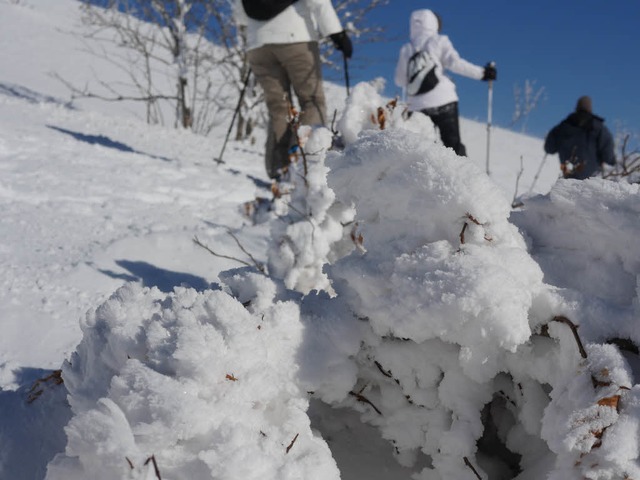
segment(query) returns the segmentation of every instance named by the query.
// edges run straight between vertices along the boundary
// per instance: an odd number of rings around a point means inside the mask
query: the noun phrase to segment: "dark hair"
[[[591,113],[592,111],[592,101],[590,97],[588,96],[583,96],[578,99],[576,106],[576,111],[583,111]]]

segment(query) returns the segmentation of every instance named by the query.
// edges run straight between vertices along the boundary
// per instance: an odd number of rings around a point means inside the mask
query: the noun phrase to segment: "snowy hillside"
[[[486,125],[462,119],[462,136],[471,158],[463,160],[437,144],[429,121],[420,115],[404,121],[399,108],[386,110],[386,130],[371,122],[371,114],[387,103],[370,84],[357,85],[348,100],[342,86],[326,85],[346,146],[344,151],[330,151],[331,133],[318,128],[307,141],[309,169],[304,180],[300,164],[269,210],[246,216],[256,197],[273,198],[262,160],[263,131],[256,132],[254,142],[230,142],[222,165],[215,164],[231,115],[221,116],[210,136],[145,124],[139,105],[85,100],[68,104],[69,92],[51,73],[77,79],[119,79],[109,65],[84,52],[76,0],[0,0],[0,90],[0,410],[0,479],[162,478],[385,479],[592,479],[639,478],[640,419],[639,362],[640,267],[638,186],[599,180],[557,182],[557,158],[543,159],[542,140],[495,128],[491,132],[491,176],[485,174]],[[516,195],[525,205],[513,211],[510,204]],[[217,255],[193,243],[194,237]]]

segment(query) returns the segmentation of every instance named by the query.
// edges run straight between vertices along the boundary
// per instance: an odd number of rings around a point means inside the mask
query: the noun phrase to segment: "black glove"
[[[497,78],[497,70],[494,63],[490,62],[485,65],[484,69],[484,73],[482,79],[484,81],[489,81],[496,80]]]
[[[353,46],[351,41],[349,37],[345,31],[342,31],[329,36],[335,45],[336,49],[342,51],[346,58],[351,58],[353,51]]]

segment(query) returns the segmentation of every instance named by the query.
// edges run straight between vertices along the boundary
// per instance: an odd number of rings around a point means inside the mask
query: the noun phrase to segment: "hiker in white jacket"
[[[407,101],[410,112],[419,111],[429,116],[439,131],[441,139],[444,145],[453,149],[458,155],[466,156],[466,149],[461,140],[459,130],[458,98],[454,82],[443,73],[445,69],[464,76],[485,81],[497,79],[497,72],[494,66],[490,63],[483,67],[475,65],[461,58],[447,36],[439,34],[441,23],[439,18],[432,10],[422,9],[412,12],[410,20],[410,41],[401,48],[395,74],[396,85],[407,89]]]
[[[294,141],[289,120],[290,90],[295,91],[300,107],[300,124],[313,126],[326,124],[326,103],[323,88],[318,42],[323,37],[329,36],[337,47],[347,58],[351,57],[353,49],[351,41],[344,30],[330,0],[236,0],[234,14],[238,25],[246,27],[247,45],[247,58],[253,73],[264,91],[270,119],[270,127],[267,137],[265,164],[269,177],[277,179],[290,162],[289,151]]]

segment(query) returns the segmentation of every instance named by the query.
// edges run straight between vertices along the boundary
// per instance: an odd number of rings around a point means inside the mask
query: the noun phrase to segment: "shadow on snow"
[[[0,94],[24,100],[33,104],[50,103],[63,106],[69,109],[75,109],[70,103],[54,97],[42,94],[33,90],[18,85],[0,82]]]
[[[71,136],[77,140],[94,145],[99,145],[105,147],[115,149],[124,152],[138,154],[168,162],[172,161],[171,159],[164,157],[153,155],[138,151],[123,143],[111,139],[102,135],[89,135],[50,125],[46,125],[49,128]]]
[[[35,479],[44,478],[49,461],[57,454],[64,451],[66,443],[64,428],[70,420],[72,412],[66,399],[67,391],[63,384],[51,380],[51,370],[24,367],[13,371],[15,381],[20,387],[14,391],[0,390],[0,411],[12,413],[4,416],[0,426],[0,477],[16,479]]]
[[[120,279],[129,282],[139,282],[146,287],[156,287],[163,292],[168,293],[172,292],[175,286],[181,286],[190,287],[198,291],[202,291],[215,287],[207,282],[204,278],[187,273],[177,272],[159,268],[146,262],[139,261],[117,260],[116,264],[130,273],[119,273],[103,269],[97,269],[102,273],[116,279]]]

